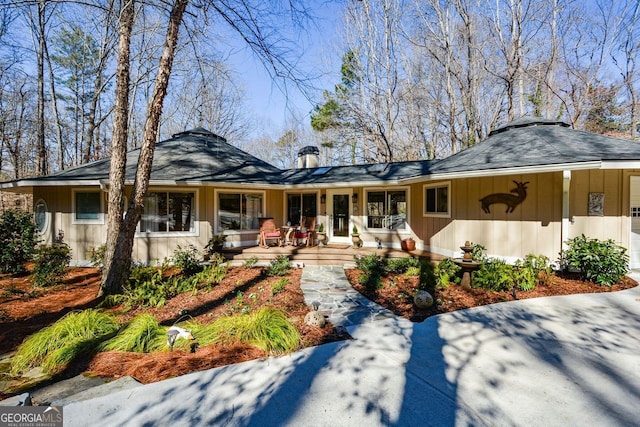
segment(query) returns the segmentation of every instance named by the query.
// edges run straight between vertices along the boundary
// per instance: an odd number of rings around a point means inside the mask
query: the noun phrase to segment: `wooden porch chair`
[[[260,227],[259,232],[259,244],[261,247],[268,248],[267,240],[276,240],[278,245],[282,244],[281,243],[281,235],[280,228],[277,227],[273,218],[259,218],[259,223]]]
[[[315,233],[316,217],[302,217],[300,224],[300,228],[294,232],[294,240],[296,245],[302,240],[306,240],[306,246],[313,246],[315,238]]]

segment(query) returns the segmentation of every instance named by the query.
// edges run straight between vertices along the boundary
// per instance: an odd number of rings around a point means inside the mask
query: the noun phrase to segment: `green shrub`
[[[267,276],[271,277],[276,276],[283,276],[287,274],[291,268],[291,265],[289,259],[286,255],[279,255],[271,261],[269,266],[267,269]]]
[[[385,272],[386,268],[386,264],[385,260],[382,256],[375,254],[364,255],[360,254],[356,254],[354,257],[356,267],[363,272],[357,276],[358,282],[370,290],[375,290],[380,288],[382,284],[381,279],[382,276]]]
[[[616,245],[612,239],[604,241],[589,238],[583,235],[567,240],[568,249],[561,253],[561,261],[565,267],[571,267],[577,269],[583,275],[585,279],[606,286],[611,286],[623,277],[628,272],[629,264],[629,258],[624,247]]]
[[[172,260],[174,265],[180,269],[183,275],[190,276],[201,271],[202,267],[200,261],[200,254],[194,245],[190,245],[183,249],[179,244],[173,253]]]
[[[280,277],[272,286],[271,291],[272,295],[275,295],[279,293],[284,291],[286,286],[290,283],[289,279],[285,277]]]
[[[162,350],[166,345],[166,328],[159,325],[156,319],[152,315],[146,314],[142,314],[133,318],[128,324],[124,326],[116,336],[103,343],[100,347],[100,351],[115,351],[145,353]]]
[[[99,344],[115,334],[119,326],[114,317],[100,311],[91,309],[78,312],[71,312],[53,324],[28,337],[19,347],[11,362],[11,375],[17,375],[37,366],[42,366],[44,372],[53,373],[61,371],[73,360],[81,354],[90,354],[94,352]]]
[[[411,277],[420,276],[421,270],[419,266],[417,267],[409,267],[404,274],[407,277]]]
[[[391,258],[386,260],[386,268],[385,268],[388,273],[401,274],[406,272],[410,268],[420,268],[420,260],[412,257],[402,257],[400,258]]]
[[[64,280],[66,267],[68,267],[71,259],[71,249],[66,243],[56,243],[52,245],[42,245],[36,250],[34,258],[35,263],[32,273],[32,281],[35,286],[53,286],[60,283]]]
[[[441,288],[448,288],[451,282],[458,283],[461,281],[458,275],[461,269],[451,258],[445,258],[438,263],[435,267],[434,270],[436,285],[436,287]]]
[[[106,251],[106,244],[102,244],[96,248],[96,247],[90,249],[90,263],[94,266],[102,268],[104,264],[105,257]]]
[[[473,272],[473,288],[480,288],[495,291],[505,291],[513,289],[513,276],[514,278],[513,266],[507,264],[504,260],[496,259],[489,259],[481,265],[479,269]]]
[[[472,259],[473,261],[480,262],[484,262],[488,260],[488,258],[486,254],[485,255],[486,249],[486,247],[482,245],[478,244],[471,243],[472,246],[473,244],[473,249],[471,253]]]
[[[536,269],[530,259],[526,260],[517,260],[512,269],[512,289],[514,285],[515,287],[523,291],[527,291],[535,289],[538,278],[538,274]]]
[[[259,262],[259,258],[256,256],[251,256],[245,260],[243,265],[247,268],[252,268]]]
[[[0,217],[0,272],[5,273],[17,274],[25,272],[25,268],[24,263],[31,260],[36,246],[38,242],[38,231],[36,226],[32,219],[32,213],[13,210],[6,210]]]

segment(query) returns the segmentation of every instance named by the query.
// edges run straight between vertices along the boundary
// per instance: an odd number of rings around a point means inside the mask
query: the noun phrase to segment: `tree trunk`
[[[119,277],[128,273],[128,267],[117,268],[122,265],[122,260],[115,258],[124,210],[126,159],[129,113],[130,51],[131,36],[135,12],[135,0],[125,1],[122,7],[119,28],[118,57],[116,75],[116,82],[113,131],[110,166],[108,211],[107,216],[107,237],[102,282],[98,295],[119,293],[122,288],[125,278]]]
[[[147,116],[135,179],[128,209],[124,219],[119,228],[117,243],[107,248],[111,254],[109,266],[105,265],[105,272],[101,292],[109,294],[120,292],[129,274],[131,264],[133,243],[136,228],[144,209],[144,198],[148,189],[159,124],[173,63],[180,27],[188,0],[176,0],[172,8],[163,51],[159,66],[152,98],[148,107]],[[124,183],[124,165],[120,165],[120,172]],[[121,222],[112,217],[113,213],[109,211],[109,219],[114,222]],[[110,191],[110,205],[112,194],[116,190],[112,187]],[[124,193],[121,188],[120,201]],[[115,171],[113,162],[110,170]],[[129,62],[127,56],[127,67]]]
[[[38,9],[37,23],[38,29],[37,78],[37,91],[38,95],[37,109],[36,152],[36,176],[47,175],[47,156],[45,143],[44,100],[44,62],[45,36],[45,18],[46,0],[40,0],[37,5]]]

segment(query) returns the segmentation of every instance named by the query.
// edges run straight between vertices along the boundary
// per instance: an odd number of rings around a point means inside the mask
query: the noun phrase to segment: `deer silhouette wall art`
[[[516,184],[516,188],[510,190],[510,193],[496,193],[488,195],[480,199],[484,213],[490,213],[490,206],[493,204],[504,204],[507,206],[506,213],[513,212],[516,207],[524,201],[527,195],[526,191],[527,187],[525,186],[530,182],[522,182],[512,181]]]

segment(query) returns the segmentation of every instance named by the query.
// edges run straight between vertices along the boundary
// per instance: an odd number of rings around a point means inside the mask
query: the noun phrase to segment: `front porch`
[[[226,259],[241,263],[252,257],[257,257],[260,262],[269,262],[279,255],[287,255],[292,262],[301,263],[307,265],[342,265],[353,262],[354,254],[371,254],[375,253],[388,258],[396,258],[410,256],[421,258],[428,258],[435,262],[444,258],[443,256],[420,250],[408,251],[391,248],[385,248],[379,249],[371,247],[354,248],[350,245],[331,244],[326,246],[314,246],[310,247],[302,246],[271,246],[267,248],[256,246],[240,248],[224,248],[222,252]]]

